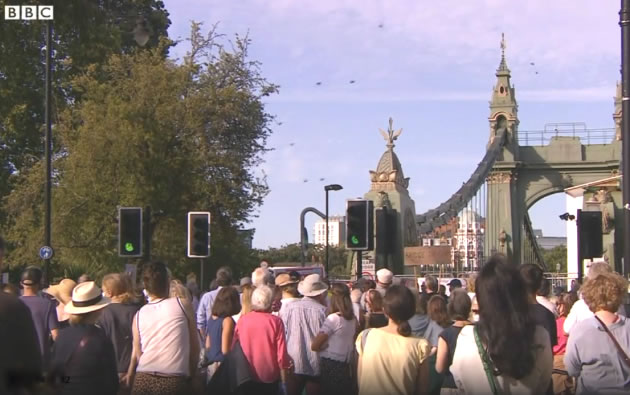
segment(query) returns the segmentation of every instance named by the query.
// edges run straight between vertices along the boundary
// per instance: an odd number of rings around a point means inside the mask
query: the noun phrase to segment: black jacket
[[[208,394],[239,394],[239,388],[246,383],[254,380],[250,370],[249,364],[238,340],[227,355],[213,376],[208,387]]]

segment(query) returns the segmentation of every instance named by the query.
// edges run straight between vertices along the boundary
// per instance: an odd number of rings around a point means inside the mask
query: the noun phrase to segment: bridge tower
[[[379,130],[386,141],[386,150],[381,157],[375,171],[370,171],[371,189],[364,195],[365,199],[374,201],[374,210],[386,209],[389,213],[389,222],[387,231],[390,235],[390,253],[378,254],[374,251],[367,255],[375,258],[375,270],[386,267],[396,274],[402,274],[404,270],[404,247],[418,245],[416,222],[415,201],[410,197],[408,189],[410,178],[405,178],[401,164],[394,150],[394,142],[401,133],[402,129],[395,131],[393,127],[393,121],[390,117],[388,131]]]
[[[506,41],[502,33],[501,48],[501,58],[499,66],[496,71],[496,82],[493,88],[491,101],[489,102],[490,114],[489,119],[490,134],[488,146],[492,144],[495,138],[505,130],[505,142],[502,150],[492,170],[487,177],[488,199],[486,212],[488,213],[485,226],[485,244],[484,248],[486,252],[501,252],[506,254],[510,257],[520,255],[521,238],[520,223],[517,219],[522,217],[524,213],[519,212],[520,207],[517,203],[517,163],[519,154],[518,139],[518,105],[516,99],[515,89],[511,82],[511,75],[505,57]]]

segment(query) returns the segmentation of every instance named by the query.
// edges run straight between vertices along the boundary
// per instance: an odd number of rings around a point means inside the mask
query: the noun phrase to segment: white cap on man
[[[393,273],[389,270],[385,268],[378,270],[376,274],[377,280],[380,283],[384,285],[389,285],[392,283],[393,277]]]

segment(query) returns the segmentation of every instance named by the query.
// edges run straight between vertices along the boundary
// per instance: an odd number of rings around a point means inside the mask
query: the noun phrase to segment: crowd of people
[[[19,288],[5,286],[0,296],[0,394],[216,394],[323,395],[430,394],[630,394],[630,323],[627,318],[628,282],[605,263],[593,263],[582,286],[551,297],[549,281],[538,266],[508,264],[500,254],[489,259],[464,289],[460,280],[453,279],[446,290],[434,276],[426,276],[420,290],[399,284],[391,271],[380,268],[374,280],[360,279],[352,283],[328,282],[317,274],[301,277],[296,271],[275,276],[264,265],[238,281],[228,267],[219,268],[210,291],[201,295],[193,275],[184,282],[174,279],[164,262],[155,261],[143,265],[139,290],[125,272],[105,275],[99,285],[87,275],[41,289],[42,271],[33,265],[22,272]],[[0,238],[0,268],[5,248]]]

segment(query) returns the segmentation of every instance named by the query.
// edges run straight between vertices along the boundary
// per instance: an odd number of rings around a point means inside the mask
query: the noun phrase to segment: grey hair
[[[268,285],[272,283],[273,277],[271,273],[267,268],[263,268],[259,267],[254,270],[251,277],[252,283],[254,287],[258,287],[262,285]]]
[[[592,279],[596,278],[600,274],[612,272],[612,269],[609,263],[600,261],[599,262],[595,262],[590,265],[587,276],[588,279]]]
[[[252,294],[251,301],[251,307],[252,311],[258,311],[262,312],[269,311],[272,305],[273,299],[273,290],[269,286],[265,285],[256,286],[256,287]]]

